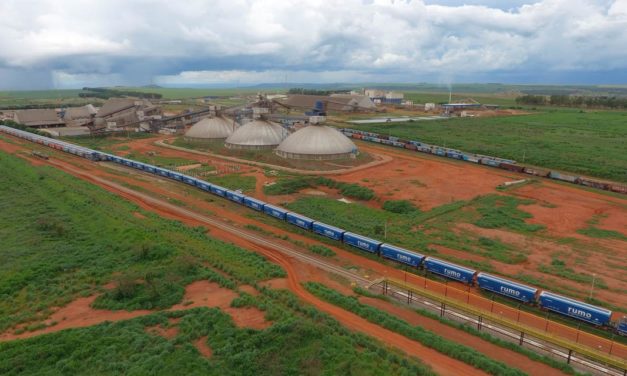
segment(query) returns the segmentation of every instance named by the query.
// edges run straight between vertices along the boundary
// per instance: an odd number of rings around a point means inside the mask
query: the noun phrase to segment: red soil
[[[259,291],[256,290],[253,286],[247,285],[242,285],[238,287],[238,289],[253,296],[255,296],[259,295]]]
[[[157,335],[161,336],[167,339],[175,338],[179,331],[179,328],[176,326],[171,326],[165,327],[160,325],[157,325],[153,326],[144,328],[146,332],[150,334]]]
[[[203,356],[207,358],[211,358],[213,354],[212,350],[207,343],[207,336],[203,336],[193,342],[194,345]]]

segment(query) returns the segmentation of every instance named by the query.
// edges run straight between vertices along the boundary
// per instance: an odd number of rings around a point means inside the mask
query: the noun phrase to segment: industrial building
[[[123,130],[129,127],[139,128],[146,131],[150,131],[150,123],[154,120],[158,120],[162,118],[161,108],[146,100],[141,100],[121,98],[113,98],[106,101],[98,112],[94,121],[93,131],[112,131]]]
[[[27,127],[37,128],[60,127],[65,126],[65,122],[61,119],[59,117],[54,109],[29,109],[25,110],[19,110],[14,112],[14,121]]]
[[[309,110],[315,106],[316,102],[325,102],[327,111],[347,112],[376,110],[375,104],[368,97],[361,95],[335,94],[331,96],[309,95],[294,94],[288,96],[288,98],[280,101],[281,104],[290,108],[296,108]]]
[[[287,130],[278,124],[259,119],[257,119],[243,125],[236,129],[225,141],[225,147],[233,149],[249,149],[253,150],[264,149],[273,149],[283,141],[287,135]]]
[[[369,98],[376,104],[397,104],[399,105],[403,103],[404,95],[402,92],[386,91],[378,89],[364,89],[365,96]]]
[[[223,140],[227,138],[233,133],[235,125],[233,121],[224,118],[220,116],[205,118],[195,124],[185,133],[184,138],[190,141],[200,141],[221,139]]]
[[[319,125],[309,125],[295,132],[285,139],[277,148],[275,153],[281,157],[293,159],[320,160],[341,159],[356,156],[358,152],[356,145],[347,137],[336,129],[327,126]]]
[[[68,127],[77,127],[86,126],[92,123],[97,113],[96,109],[93,105],[89,104],[81,107],[71,107],[64,110],[62,117],[64,121]]]

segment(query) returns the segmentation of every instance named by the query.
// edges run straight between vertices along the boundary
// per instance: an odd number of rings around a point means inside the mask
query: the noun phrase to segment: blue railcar
[[[183,181],[183,176],[182,174],[171,171],[169,171],[169,177],[178,181]]]
[[[414,267],[418,267],[422,262],[424,260],[425,256],[408,250],[385,243],[381,245],[379,249],[382,257],[386,258],[406,264]]]
[[[142,170],[144,169],[144,167],[143,163],[138,162],[134,161],[131,161],[131,166],[134,168]]]
[[[315,233],[325,236],[332,239],[340,241],[342,240],[342,236],[345,232],[345,230],[317,221],[313,223],[312,228]]]
[[[227,189],[216,185],[211,184],[211,192],[219,196],[225,197],[226,195]]]
[[[547,309],[576,319],[600,326],[609,324],[613,312],[604,308],[595,306],[559,295],[545,291],[542,291],[539,296],[539,302],[541,306]]]
[[[264,213],[282,220],[285,220],[287,215],[288,211],[279,207],[273,205],[267,204],[264,207]]]
[[[238,192],[227,190],[226,193],[226,197],[230,200],[237,203],[242,204],[244,203],[244,195]]]
[[[196,182],[197,187],[205,191],[211,191],[211,185],[208,183],[199,179],[197,179]]]
[[[156,167],[152,165],[146,164],[145,163],[144,168],[145,170],[150,173],[155,173],[156,171]]]
[[[626,336],[627,336],[627,316],[625,316],[617,323],[616,328],[616,329],[619,335]]]
[[[429,271],[433,273],[438,274],[451,279],[470,284],[471,283],[476,272],[475,270],[463,267],[430,257],[426,257],[424,263],[424,267]]]
[[[380,245],[383,243],[380,241],[349,232],[345,232],[343,236],[343,241],[344,243],[361,249],[373,253],[377,253]]]
[[[196,186],[195,179],[192,177],[186,175],[182,175],[183,181],[185,183],[194,186]]]
[[[258,211],[263,211],[266,204],[266,203],[260,200],[251,197],[245,196],[244,199],[244,203],[246,206]]]
[[[536,288],[520,284],[481,272],[477,274],[477,282],[479,287],[485,290],[487,290],[515,299],[525,302],[525,303],[534,302],[538,289]]]
[[[162,176],[170,178],[169,172],[168,170],[160,168],[156,168],[156,173]]]
[[[306,228],[304,229],[311,230],[314,220],[296,213],[288,212],[286,215],[286,220],[290,223],[299,227]]]
[[[560,172],[550,171],[548,177],[556,180],[567,181],[565,182],[575,183],[578,178],[577,176],[573,176],[559,173]]]

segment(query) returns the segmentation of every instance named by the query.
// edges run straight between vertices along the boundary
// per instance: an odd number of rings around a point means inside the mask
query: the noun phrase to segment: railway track
[[[313,265],[321,269],[343,277],[364,286],[370,284],[371,280],[363,277],[358,274],[315,257],[277,243],[260,236],[251,232],[230,224],[218,219],[214,219],[204,215],[172,204],[165,201],[131,189],[105,179],[88,174],[80,170],[69,167],[65,165],[62,166],[54,161],[49,162],[63,169],[69,169],[73,173],[107,186],[135,197],[146,203],[166,209],[170,211],[220,229],[247,240],[257,245],[277,251],[306,263]]]

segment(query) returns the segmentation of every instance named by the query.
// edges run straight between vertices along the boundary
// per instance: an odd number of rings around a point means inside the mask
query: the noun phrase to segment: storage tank
[[[295,132],[288,137],[280,144],[276,150],[276,154],[285,158],[298,159],[321,160],[337,159],[346,158],[357,154],[357,147],[350,139],[336,129],[327,126],[317,125],[310,125]]]
[[[272,123],[262,120],[255,120],[236,129],[225,141],[225,147],[233,149],[271,149],[276,147],[287,136],[287,132],[280,124]]]
[[[199,141],[210,140],[225,139],[231,135],[234,127],[232,122],[222,117],[213,117],[207,118],[201,120],[195,124],[185,133],[184,138],[190,141]]]

